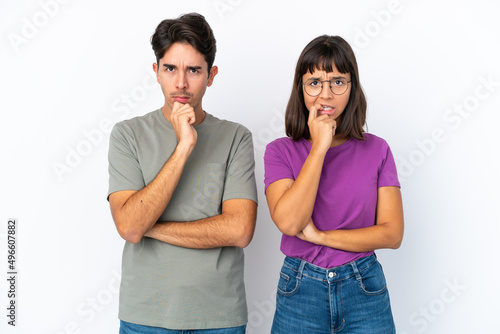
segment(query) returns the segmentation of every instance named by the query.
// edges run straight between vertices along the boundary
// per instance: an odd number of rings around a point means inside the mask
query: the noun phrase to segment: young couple
[[[119,317],[121,334],[150,333],[245,333],[247,313],[243,273],[243,250],[251,241],[256,223],[257,195],[254,174],[254,157],[251,133],[243,125],[219,119],[203,110],[202,99],[207,87],[211,86],[218,70],[214,63],[216,45],[212,30],[202,15],[194,13],[161,22],[150,40],[157,60],[153,67],[165,98],[163,107],[146,115],[116,124],[111,134],[109,152],[109,204],[118,232],[126,241],[123,251]],[[350,45],[340,37],[323,35],[311,41],[299,57],[285,119],[287,137],[276,140],[268,145],[265,154],[265,192],[271,217],[282,234],[281,249],[286,256],[280,274],[272,333],[396,333],[384,275],[374,253],[374,249],[399,247],[403,234],[403,215],[401,195],[394,161],[389,147],[383,139],[364,132],[366,101],[360,84],[356,60]]]

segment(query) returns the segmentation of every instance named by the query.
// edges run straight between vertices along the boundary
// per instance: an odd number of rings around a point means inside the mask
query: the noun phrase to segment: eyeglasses
[[[331,92],[336,95],[341,95],[345,93],[348,88],[348,84],[351,80],[347,81],[347,79],[343,77],[337,77],[330,80],[321,81],[313,78],[307,80],[305,83],[301,83],[303,84],[306,92],[309,96],[314,97],[318,96],[322,91],[324,82],[328,82],[330,87]]]

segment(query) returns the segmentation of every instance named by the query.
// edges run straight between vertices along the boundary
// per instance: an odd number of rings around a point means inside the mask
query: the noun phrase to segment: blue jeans
[[[246,325],[238,327],[227,328],[211,329],[189,330],[174,330],[158,327],[154,327],[142,325],[135,324],[127,322],[120,320],[120,329],[119,334],[245,334]]]
[[[271,333],[275,334],[304,333],[310,334],[321,333],[378,334],[387,334],[396,333],[385,279],[382,268],[375,255],[371,255],[345,265],[328,269],[320,268],[305,261],[289,257],[285,258],[280,275],[276,300],[276,310]]]

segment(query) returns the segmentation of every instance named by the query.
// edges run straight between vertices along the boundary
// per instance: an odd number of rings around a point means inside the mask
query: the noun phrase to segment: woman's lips
[[[335,112],[335,108],[331,106],[325,105],[321,105],[321,109],[320,107],[319,112],[321,114],[331,115]]]
[[[335,110],[334,109],[330,109],[328,110],[320,110],[320,114],[332,115],[333,114]]]

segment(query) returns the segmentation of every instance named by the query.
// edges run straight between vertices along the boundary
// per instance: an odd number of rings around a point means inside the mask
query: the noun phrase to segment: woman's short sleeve
[[[378,183],[378,187],[395,186],[400,187],[400,183],[398,178],[395,161],[390,148],[384,141],[385,145],[383,147],[383,160],[379,172]]]
[[[270,143],[266,146],[266,150],[264,156],[264,177],[265,191],[269,185],[276,181],[283,179],[294,179],[292,169],[285,153],[284,145],[281,140],[277,140]]]

